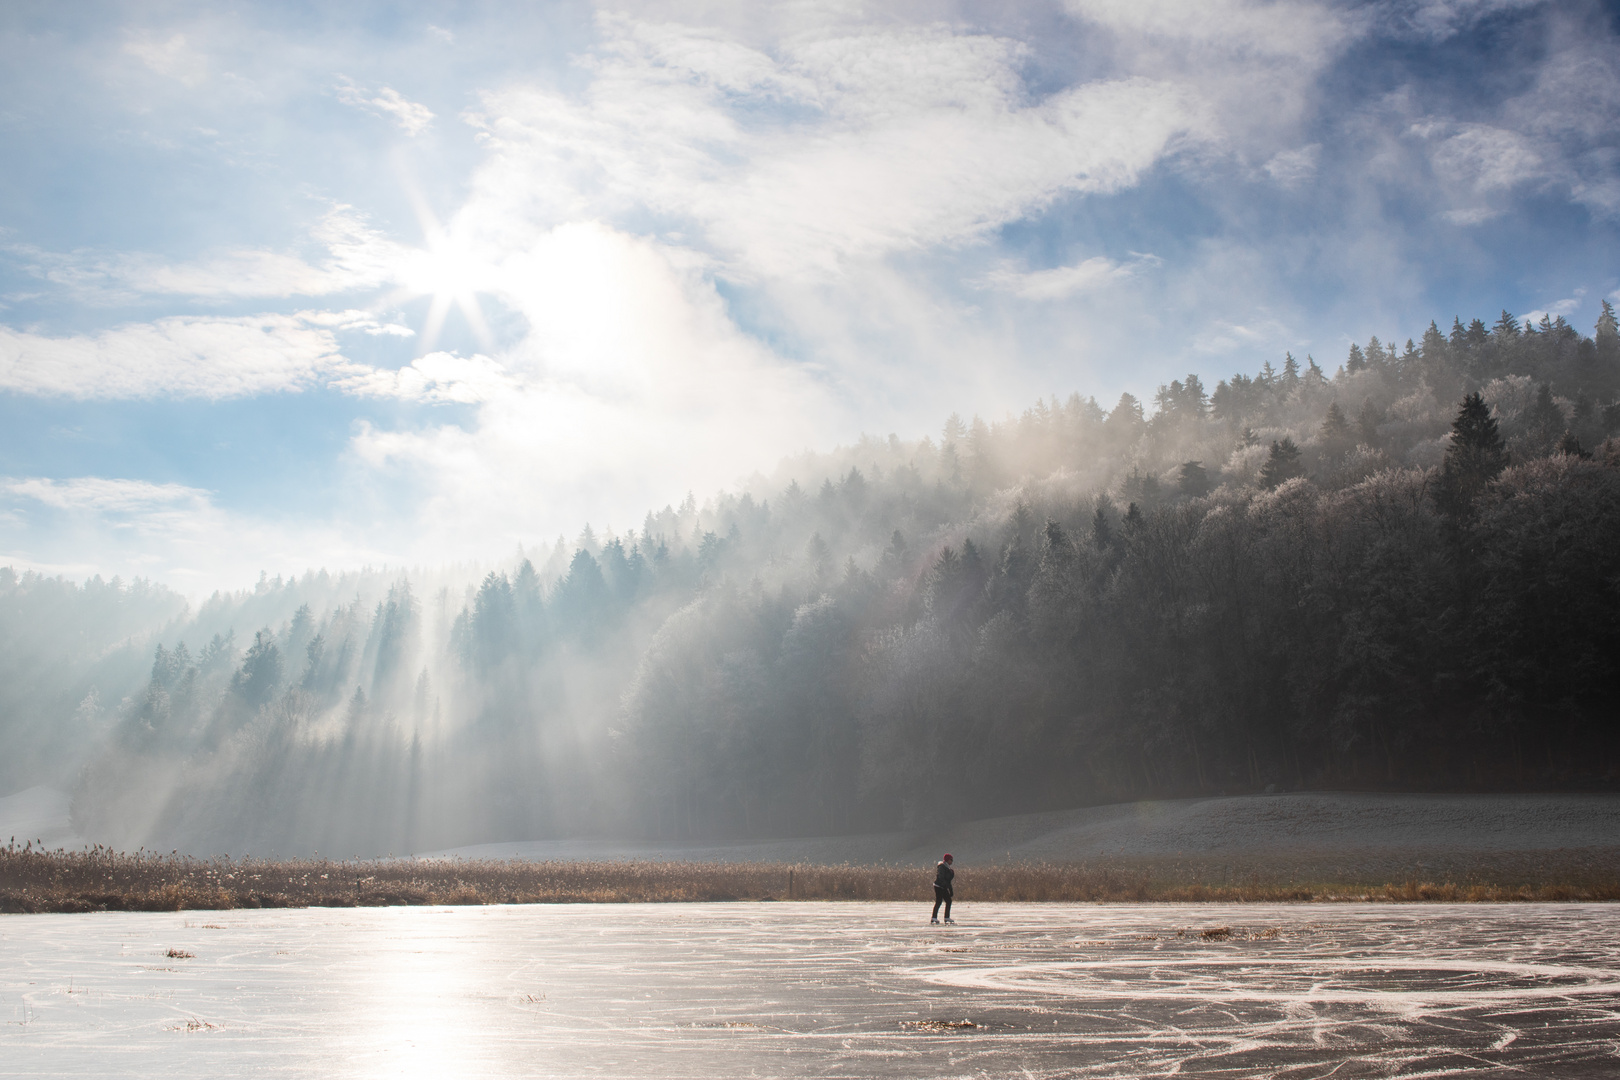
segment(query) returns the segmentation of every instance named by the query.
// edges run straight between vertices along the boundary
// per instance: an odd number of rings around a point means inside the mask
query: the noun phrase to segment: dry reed
[[[931,871],[920,867],[634,861],[519,861],[443,859],[329,860],[200,859],[175,854],[123,853],[100,847],[70,853],[13,845],[0,848],[0,912],[170,911],[204,909],[499,904],[809,900],[924,901],[931,899]],[[958,901],[1068,902],[1447,901],[1620,901],[1620,876],[1608,862],[1569,859],[1504,870],[1500,861],[1430,882],[1415,876],[1332,875],[1303,879],[1298,865],[1181,860],[1121,860],[1087,863],[1011,863],[964,867],[958,880]]]

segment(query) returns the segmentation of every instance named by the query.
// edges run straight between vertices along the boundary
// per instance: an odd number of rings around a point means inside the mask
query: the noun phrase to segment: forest
[[[1620,331],[1607,301],[1590,337],[1559,319],[1436,322],[1402,346],[1374,338],[1329,365],[1288,355],[1207,387],[1196,374],[1107,407],[1077,393],[998,419],[950,416],[935,436],[875,438],[790,460],[734,490],[649,512],[638,528],[581,532],[491,566],[303,573],[191,605],[158,583],[63,579],[0,569],[0,791],[47,781],[72,790],[74,824],[87,841],[211,854],[375,856],[498,840],[577,836],[712,839],[928,828],[949,821],[1135,799],[1278,790],[1613,790],[1620,778]]]

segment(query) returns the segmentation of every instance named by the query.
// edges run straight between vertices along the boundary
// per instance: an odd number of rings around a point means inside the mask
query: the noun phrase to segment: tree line
[[[1159,388],[1150,409],[1127,393],[1110,409],[1074,394],[999,420],[950,416],[936,437],[875,439],[794,459],[742,490],[649,513],[639,528],[542,545],[467,582],[455,571],[281,578],[149,628],[150,670],[138,686],[96,686],[103,720],[82,724],[75,818],[92,838],[212,851],[385,853],[499,839],[600,833],[689,839],[847,832],[1138,798],[1313,787],[1510,790],[1612,786],[1620,775],[1615,663],[1620,639],[1620,336],[1608,302],[1590,337],[1555,319],[1433,324],[1414,341],[1356,343],[1331,373],[1309,355],[1205,385],[1195,373]],[[70,594],[76,586],[14,573],[0,579],[8,619]],[[91,676],[81,667],[55,707],[62,714]]]

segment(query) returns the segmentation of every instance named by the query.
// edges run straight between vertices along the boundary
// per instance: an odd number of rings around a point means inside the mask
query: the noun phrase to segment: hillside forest
[[[919,829],[954,820],[1144,798],[1311,788],[1431,790],[1613,789],[1620,777],[1620,334],[1608,302],[1590,337],[1559,320],[1436,323],[1402,345],[1373,338],[1329,365],[1288,355],[1208,387],[1194,374],[1160,387],[1152,400],[1047,399],[999,421],[953,415],[923,439],[877,438],[788,460],[736,490],[651,511],[636,529],[593,531],[515,554],[501,565],[271,576],[193,607],[158,583],[63,579],[0,568],[0,792],[44,781],[72,789],[74,824],[87,841],[200,853],[383,855],[488,841],[587,835],[690,840]]]

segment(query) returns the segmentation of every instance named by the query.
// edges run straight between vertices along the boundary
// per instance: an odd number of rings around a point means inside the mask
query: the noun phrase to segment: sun
[[[481,345],[487,349],[493,349],[492,336],[483,317],[477,294],[490,289],[492,272],[490,264],[467,239],[443,228],[429,209],[419,204],[417,209],[422,221],[425,244],[410,255],[401,269],[401,293],[406,297],[429,296],[431,301],[420,339],[422,353],[432,352],[452,305],[460,309]]]

